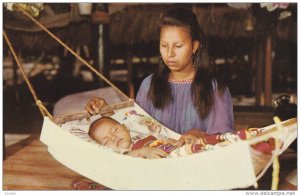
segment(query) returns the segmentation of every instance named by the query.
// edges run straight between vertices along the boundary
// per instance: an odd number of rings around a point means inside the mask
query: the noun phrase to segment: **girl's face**
[[[186,72],[194,70],[193,66],[192,57],[193,54],[197,49],[199,45],[199,41],[195,41],[193,42],[188,28],[183,27],[171,26],[165,26],[161,28],[160,35],[160,52],[163,60],[167,67],[173,72]]]
[[[126,127],[125,127],[118,123],[112,120],[108,119],[102,119],[101,121],[96,123],[93,134],[94,139],[98,141],[101,144],[108,147],[116,149],[121,149],[119,148],[125,149],[129,149],[132,143],[131,138],[129,132]]]

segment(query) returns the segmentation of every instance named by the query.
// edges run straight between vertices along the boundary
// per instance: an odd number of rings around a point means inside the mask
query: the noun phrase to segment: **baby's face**
[[[106,120],[102,120],[95,125],[95,129],[93,133],[94,138],[103,145],[112,148],[118,149],[120,148],[125,149],[129,149],[132,143],[131,138],[129,132],[125,127],[114,121],[109,119],[104,119]]]

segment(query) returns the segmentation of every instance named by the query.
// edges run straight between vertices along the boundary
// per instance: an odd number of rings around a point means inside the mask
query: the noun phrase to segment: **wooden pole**
[[[105,24],[99,24],[98,27],[98,60],[98,68],[101,73],[106,77],[109,78],[109,66],[110,62],[109,51],[109,23]],[[100,11],[103,12],[108,12],[108,4],[103,3],[96,5],[96,12]],[[100,85],[103,86],[104,84],[102,80],[100,80]]]
[[[272,104],[272,38],[270,34],[269,34],[266,39],[265,60],[265,97],[265,105],[267,106],[271,106]]]
[[[18,72],[17,74],[18,66],[16,61],[13,57],[13,87],[15,99],[16,103],[19,104],[20,102],[20,97],[18,89]],[[22,56],[20,55],[16,55],[20,57]],[[17,54],[21,54],[20,52]]]
[[[264,53],[263,48],[261,42],[258,42],[258,57],[256,65],[256,105],[258,106],[262,106],[264,101],[262,100],[263,90],[263,73],[264,69],[263,62],[263,55]]]
[[[104,69],[104,46],[103,29],[103,24],[100,24],[98,28],[99,29],[98,46],[98,70],[101,72],[99,73],[103,73]],[[101,80],[99,81],[101,86],[103,85],[103,81]]]
[[[133,58],[132,53],[132,46],[130,46],[127,54],[127,70],[128,72],[127,77],[127,81],[128,91],[129,97],[133,99],[134,97],[134,87],[132,77],[133,77],[132,72],[133,67],[132,58]]]

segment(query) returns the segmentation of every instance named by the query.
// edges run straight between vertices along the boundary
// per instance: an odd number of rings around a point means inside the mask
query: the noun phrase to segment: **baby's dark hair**
[[[93,122],[91,124],[88,131],[88,135],[93,139],[95,139],[93,135],[93,133],[95,130],[96,124],[100,122],[100,121],[107,120],[111,120],[117,123],[119,123],[119,122],[112,118],[108,116],[104,116],[102,117],[101,117]]]

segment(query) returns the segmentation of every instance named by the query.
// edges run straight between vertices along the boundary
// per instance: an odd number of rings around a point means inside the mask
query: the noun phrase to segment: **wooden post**
[[[18,70],[18,66],[17,63],[13,57],[13,85],[14,93],[15,101],[18,105],[20,102],[20,97],[18,89],[18,79],[19,79],[17,71]],[[18,55],[20,59],[22,59],[21,52],[18,52]]]
[[[109,68],[110,62],[110,54],[109,49],[110,51],[109,36],[109,23],[100,23],[99,21],[95,23],[98,24],[97,27],[98,32],[97,37],[98,41],[97,44],[97,56],[98,68],[99,72],[107,78],[109,79],[110,67]],[[99,11],[104,12],[108,12],[108,4],[104,3],[101,3],[96,5],[96,12]],[[99,80],[100,87],[101,86],[107,85],[106,84],[103,80]]]
[[[265,95],[265,105],[267,106],[271,106],[272,104],[272,38],[270,34],[269,34],[266,39],[266,43],[265,58]]]
[[[98,29],[99,29],[98,46],[98,68],[99,72],[103,74],[104,68],[104,37],[103,28],[104,30],[103,24],[100,24]],[[101,79],[100,83],[101,87],[103,85],[103,81]]]
[[[263,62],[263,57],[264,51],[261,42],[258,42],[258,54],[256,66],[256,105],[258,106],[262,106],[263,104],[262,96],[263,92],[263,73],[264,69]]]
[[[132,79],[133,75],[132,77],[132,68],[133,70],[132,65],[133,67],[132,60],[132,48],[130,45],[127,55],[127,63],[126,61],[127,65],[127,80],[128,92],[128,96],[133,99],[134,97],[134,87]]]
[[[109,68],[110,62],[110,54],[109,49],[110,51],[109,31],[109,23],[104,23],[106,24],[102,24],[103,28],[102,32],[102,36],[103,52],[104,57],[103,62],[103,67],[102,73],[105,77],[109,78],[110,66]],[[107,3],[103,3],[102,5],[103,7],[103,11],[108,12],[108,5]]]

